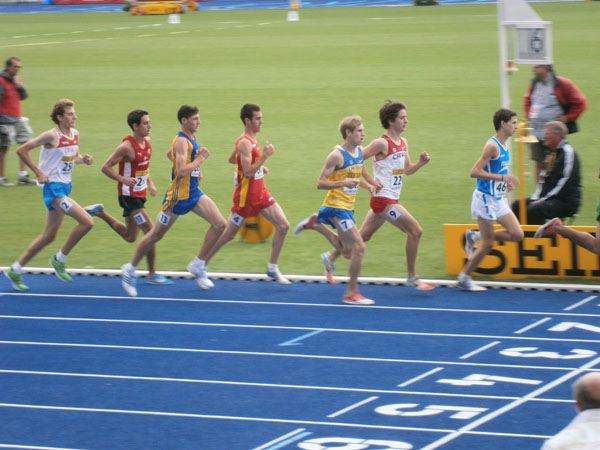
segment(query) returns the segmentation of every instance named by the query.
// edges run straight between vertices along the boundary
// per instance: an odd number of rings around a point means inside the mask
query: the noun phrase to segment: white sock
[[[128,263],[124,265],[124,269],[128,274],[133,275],[135,272],[137,268],[130,263]]]
[[[62,253],[62,251],[59,251],[55,256],[55,257],[58,262],[65,263],[66,261],[67,256]]]
[[[480,231],[475,231],[475,233],[473,234],[475,242],[477,242],[481,240],[481,235]]]
[[[268,263],[268,271],[273,272],[278,270],[278,264],[276,264]]]
[[[20,274],[22,273],[22,267],[20,263],[16,262],[15,261],[11,267],[11,268],[15,273]]]
[[[28,176],[28,173],[25,169],[25,171],[19,171],[19,177],[24,177]]]
[[[204,260],[202,260],[197,257],[196,256],[192,262],[192,265],[197,267],[200,268],[205,268],[206,266],[206,261]]]

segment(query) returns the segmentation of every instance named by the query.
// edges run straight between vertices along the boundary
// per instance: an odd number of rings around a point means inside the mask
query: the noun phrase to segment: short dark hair
[[[51,113],[50,117],[54,123],[59,124],[58,117],[60,115],[64,115],[66,108],[74,106],[74,102],[68,99],[61,99],[54,104]]]
[[[186,118],[186,119],[194,115],[199,113],[198,107],[189,105],[184,105],[179,108],[179,109],[177,113],[177,117],[179,122],[182,123],[182,119]]]
[[[8,68],[8,67],[13,65],[15,61],[16,62],[20,62],[21,60],[20,58],[15,56],[10,56],[12,57],[8,57],[5,62],[5,67]]]
[[[149,114],[148,111],[140,109],[136,109],[128,113],[127,118],[127,122],[131,129],[134,130],[133,125],[135,124],[140,125],[141,121],[143,117],[144,116]]]
[[[258,105],[249,103],[250,104],[247,104],[243,105],[240,111],[240,118],[245,125],[245,120],[246,118],[250,120],[252,120],[254,113],[254,112],[258,112],[262,110],[261,109]]]
[[[494,127],[496,131],[500,130],[502,122],[509,122],[513,117],[518,116],[516,112],[506,108],[501,108],[494,113],[493,120]]]
[[[387,130],[390,126],[390,122],[394,121],[397,117],[400,111],[407,109],[405,104],[398,101],[386,100],[386,101],[379,111],[379,117],[383,128]]]

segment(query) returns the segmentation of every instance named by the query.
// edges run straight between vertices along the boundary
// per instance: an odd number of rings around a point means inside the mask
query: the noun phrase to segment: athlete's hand
[[[87,165],[91,165],[93,162],[93,157],[91,155],[87,154],[84,156],[83,157],[83,163]]]
[[[273,155],[275,150],[274,151],[274,146],[268,141],[267,140],[263,148],[263,155],[266,155],[264,156],[269,157]]]
[[[40,174],[40,175],[36,177],[38,183],[41,184],[45,184],[49,182],[49,179],[47,175],[43,173]]]
[[[359,179],[346,179],[342,181],[342,187],[352,188],[356,188],[359,185],[360,181]]]
[[[505,175],[505,180],[507,183],[507,187],[508,191],[512,191],[520,183],[519,178],[511,174],[507,174],[509,175]]]
[[[196,159],[197,159],[201,156],[205,161],[210,155],[210,153],[208,149],[204,147],[200,147],[199,151],[198,151]]]
[[[267,175],[269,173],[269,169],[265,166],[262,166],[264,176],[265,175]]]
[[[151,196],[155,197],[157,193],[157,189],[154,184],[153,184],[149,186],[148,189],[151,195]]]
[[[430,162],[430,157],[428,153],[426,152],[422,152],[419,156],[419,162],[424,165]]]
[[[130,187],[134,187],[137,183],[137,179],[132,177],[130,178],[123,178],[123,179],[122,183]]]

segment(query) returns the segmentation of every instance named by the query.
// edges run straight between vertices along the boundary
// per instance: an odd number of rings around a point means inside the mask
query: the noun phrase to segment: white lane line
[[[422,448],[421,450],[431,450],[436,449],[470,431],[477,427],[486,423],[505,413],[550,390],[568,380],[579,375],[587,369],[591,368],[600,363],[600,357],[599,357],[570,372],[543,386],[528,394],[527,395],[483,416],[469,424],[450,434]]]
[[[348,308],[348,305],[340,303],[325,304],[321,303],[280,302],[272,301],[242,300],[212,299],[192,299],[164,297],[142,297],[120,296],[83,295],[63,294],[16,293],[14,291],[1,293],[8,296],[29,297],[56,298],[60,300],[67,298],[72,298],[82,300],[88,299],[123,300],[136,302],[141,301],[174,302],[211,303],[280,306],[293,306],[312,307],[335,308]],[[555,316],[600,318],[600,314],[587,314],[554,312],[486,310],[446,308],[409,307],[391,306],[365,305],[360,307],[362,310],[368,308],[373,309],[407,311],[479,313],[490,314],[525,315],[532,315]]]
[[[403,387],[407,386],[428,376],[443,370],[443,367],[437,367],[427,372],[404,382],[404,383],[397,385],[399,387]]]
[[[531,324],[515,332],[514,334],[521,334],[537,326],[550,320],[553,320],[549,317],[542,319]]]
[[[569,367],[541,366],[507,364],[475,363],[466,362],[446,361],[415,360],[407,359],[379,358],[304,354],[276,353],[264,352],[236,351],[183,348],[154,347],[114,345],[70,343],[39,342],[31,341],[11,341],[1,340],[0,345],[24,345],[52,347],[92,348],[105,349],[168,352],[199,353],[209,354],[232,355],[291,358],[332,360],[373,362],[378,363],[414,363],[473,367],[498,367],[507,368],[530,369],[552,370],[557,371],[574,370],[577,368]]]
[[[287,434],[273,440],[267,443],[253,449],[254,450],[263,450],[269,448],[272,450],[274,448],[270,446],[280,443],[286,445],[292,441],[288,440],[293,438],[293,441],[297,440],[302,437],[306,436],[305,429],[303,428],[299,428]]]
[[[495,341],[471,352],[460,357],[459,359],[468,359],[468,358],[488,349],[502,342],[498,341]]]
[[[372,396],[340,410],[327,416],[329,418],[334,418],[359,407],[363,405],[373,401],[380,398],[376,396]]]
[[[312,336],[320,333],[324,331],[323,329],[319,329],[311,332],[298,337],[287,341],[277,345],[282,346],[286,346],[303,345],[298,342],[305,339],[306,339]]]
[[[20,370],[0,369],[0,374],[33,375],[63,377],[90,378],[122,380],[163,382],[203,384],[268,388],[275,388],[340,392],[351,392],[381,394],[390,394],[445,397],[453,397],[483,399],[514,400],[521,397],[473,394],[418,391],[412,391],[377,389],[355,388],[330,386],[298,385],[233,381],[161,377],[139,376],[108,374],[80,373],[37,371]],[[539,402],[560,403],[573,403],[573,400],[553,399],[540,399]]]
[[[455,430],[431,428],[422,428],[378,425],[351,423],[330,422],[284,419],[256,417],[232,416],[205,414],[182,413],[157,411],[131,410],[76,407],[21,404],[0,403],[0,408],[16,408],[61,411],[86,412],[117,414],[122,414],[154,416],[207,419],[247,421],[254,422],[277,423],[324,426],[329,426],[345,428],[358,428],[384,430],[411,431],[422,431],[442,433],[448,433]]]
[[[110,323],[141,324],[211,327],[224,327],[237,328],[283,330],[302,330],[311,331],[315,334],[322,331],[346,333],[377,334],[399,336],[413,336],[438,337],[488,339],[495,339],[527,341],[570,342],[600,343],[600,339],[596,340],[592,339],[557,338],[512,336],[482,335],[439,333],[408,332],[377,330],[351,329],[323,328],[270,325],[260,325],[194,322],[166,321],[139,320],[119,319],[87,318],[61,317],[32,316],[0,315],[0,319],[62,321]]]
[[[563,309],[565,311],[569,311],[574,309],[584,304],[597,298],[597,296],[590,296],[574,304]]]

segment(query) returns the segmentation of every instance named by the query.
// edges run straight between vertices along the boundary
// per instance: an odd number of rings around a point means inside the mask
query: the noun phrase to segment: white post
[[[499,52],[499,67],[500,83],[501,105],[504,108],[510,108],[510,99],[509,90],[508,75],[506,71],[507,51],[506,32],[504,23],[504,0],[498,0],[497,4]]]

